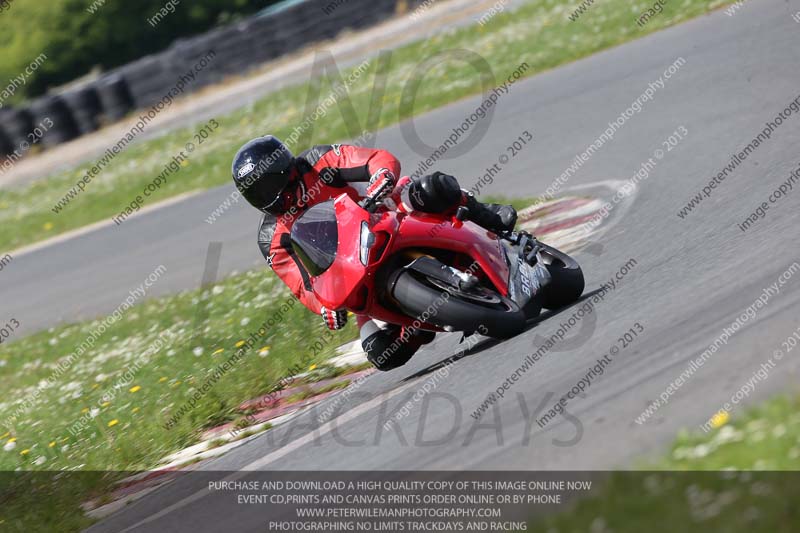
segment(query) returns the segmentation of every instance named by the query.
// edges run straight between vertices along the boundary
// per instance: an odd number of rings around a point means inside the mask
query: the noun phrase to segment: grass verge
[[[367,128],[371,130],[393,124],[408,116],[401,116],[400,107],[412,105],[412,116],[481,91],[484,76],[455,55],[427,69],[413,104],[403,91],[421,60],[452,49],[466,49],[481,55],[489,64],[498,85],[523,64],[527,64],[524,78],[704,13],[729,1],[725,0],[686,0],[670,3],[642,29],[634,23],[637,15],[653,5],[650,0],[608,0],[596,4],[575,23],[568,18],[575,6],[573,2],[546,0],[524,4],[519,10],[497,14],[487,24],[442,31],[431,39],[403,46],[392,53],[379,115]],[[9,250],[120,214],[185,147],[202,125],[178,130],[128,148],[104,170],[58,215],[51,208],[88,172],[94,161],[35,182],[27,187],[5,190],[0,201],[0,249]],[[219,127],[166,178],[166,183],[145,200],[145,206],[188,191],[205,189],[230,182],[230,161],[234,152],[246,140],[269,132],[286,139],[306,115],[305,104],[311,84],[282,89],[252,105],[217,119]],[[327,109],[292,147],[297,152],[315,143],[358,137],[365,128],[378,60],[373,60],[347,87],[357,121],[336,104]],[[331,91],[331,84],[324,80],[312,85],[320,89],[320,108]],[[360,66],[343,73],[343,79],[350,79]],[[405,161],[407,169],[415,169],[417,161]],[[428,139],[435,145],[445,140]],[[200,221],[209,214],[199,214]]]
[[[324,364],[336,347],[356,337],[354,325],[332,334],[297,301],[278,318],[283,303],[294,301],[279,279],[264,270],[236,275],[216,285],[144,302],[123,313],[50,387],[47,380],[100,324],[100,320],[55,328],[3,345],[0,354],[0,390],[4,391],[0,401],[0,531],[76,531],[87,524],[78,506],[89,498],[100,496],[115,482],[133,472],[152,469],[162,457],[197,442],[204,429],[239,418],[239,403],[270,391],[282,378],[317,365],[330,375]],[[9,423],[9,416],[42,385],[42,392],[33,406]],[[248,350],[247,339],[272,317],[274,321]],[[223,375],[219,370],[235,354],[241,354]],[[326,344],[321,353],[310,348],[318,339]]]
[[[329,333],[320,319],[307,311],[270,272],[256,271],[234,276],[213,286],[143,302],[124,313],[82,355],[75,357],[57,379],[50,380],[70,359],[72,352],[101,324],[100,320],[64,326],[29,336],[7,345],[0,352],[2,402],[0,406],[0,448],[0,471],[22,469],[136,470],[152,468],[161,457],[193,443],[202,430],[237,418],[239,403],[269,392],[282,378],[307,371],[313,365],[322,365],[336,347],[357,336],[353,323],[341,332]],[[38,400],[12,420],[13,414],[40,390]],[[311,346],[319,340],[325,345],[321,353]],[[198,315],[205,317],[198,329]],[[255,343],[247,341],[253,333]]]
[[[751,409],[731,422],[706,434],[701,432],[681,432],[667,456],[658,463],[643,466],[638,472],[619,472],[611,474],[597,495],[577,502],[573,510],[531,524],[529,530],[539,532],[613,531],[619,533],[694,531],[724,531],[728,533],[777,532],[794,532],[800,522],[800,473],[800,396],[786,396],[775,398]]]

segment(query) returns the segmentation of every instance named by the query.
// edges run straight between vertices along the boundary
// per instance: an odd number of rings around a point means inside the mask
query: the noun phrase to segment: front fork
[[[510,270],[508,285],[509,289],[509,297],[517,303],[525,312],[529,319],[536,316],[541,312],[542,306],[537,296],[552,279],[543,259],[540,245],[533,235],[525,231],[517,232],[513,231],[499,235],[503,241]]]

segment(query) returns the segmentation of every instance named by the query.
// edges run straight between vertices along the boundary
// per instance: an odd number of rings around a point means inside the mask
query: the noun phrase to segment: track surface
[[[315,442],[296,441],[310,430],[280,427],[207,464],[204,468],[233,471],[247,468],[301,470],[336,469],[392,470],[543,469],[601,469],[630,467],[632,458],[655,456],[682,426],[696,427],[720,407],[799,325],[800,275],[794,278],[643,426],[633,421],[645,408],[793,262],[799,259],[798,193],[788,195],[746,234],[736,228],[796,167],[800,116],[793,116],[684,221],[676,216],[679,209],[800,92],[800,27],[788,15],[800,7],[777,1],[751,0],[733,18],[718,12],[517,84],[503,100],[479,149],[438,166],[457,175],[467,187],[527,128],[537,139],[485,191],[530,196],[542,192],[592,140],[680,55],[687,63],[571,180],[569,186],[630,177],[680,125],[689,129],[688,138],[666,156],[643,184],[625,219],[603,235],[601,255],[578,254],[587,274],[587,292],[596,289],[632,257],[639,263],[595,310],[596,326],[587,341],[576,348],[551,352],[526,373],[481,423],[500,426],[477,428],[470,414],[538,347],[536,335],[551,336],[574,310],[567,310],[507,342],[484,345],[457,361],[435,390],[459,399],[459,409],[437,396],[425,410],[418,403],[396,430],[382,431],[381,400],[367,400],[389,392],[389,410],[403,404],[427,378],[422,374],[459,350],[457,336],[446,336],[418,354],[405,368],[368,379],[355,399],[342,407],[336,435],[323,429]],[[197,286],[208,241],[224,241],[222,272],[250,267],[261,262],[254,241],[258,213],[241,205],[211,227],[202,220],[231,190],[224,187],[113,229],[104,230],[19,258],[2,276],[6,300],[25,303],[18,313],[37,328],[61,317],[93,314],[111,309],[160,262],[170,271],[156,291],[165,292]],[[580,420],[580,426],[559,417],[544,429],[528,428],[530,443],[523,445],[527,419],[515,394],[522,394],[530,416],[549,391],[560,396],[573,387],[626,330],[638,321],[647,329],[568,410]],[[207,530],[224,518],[226,530],[263,530],[253,513],[221,516],[213,501],[201,500],[183,505],[135,531],[158,531],[177,526]],[[178,484],[170,484],[97,525],[92,531],[117,531],[136,524],[188,495]],[[417,119],[417,128],[431,144],[438,144],[480,101],[475,97]],[[797,358],[787,356],[747,400],[753,402],[797,382]],[[413,172],[417,159],[395,127],[379,135],[379,144],[393,149]],[[440,444],[423,446],[416,440],[422,426],[424,439],[435,440],[456,424],[455,436]],[[553,439],[579,441],[571,446],[554,446]],[[367,442],[356,447],[342,440]]]

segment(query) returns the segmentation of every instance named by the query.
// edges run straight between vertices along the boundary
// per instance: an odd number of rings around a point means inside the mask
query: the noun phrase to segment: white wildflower
[[[708,455],[711,450],[710,446],[704,444],[700,444],[691,450],[691,454],[693,458],[702,458]]]

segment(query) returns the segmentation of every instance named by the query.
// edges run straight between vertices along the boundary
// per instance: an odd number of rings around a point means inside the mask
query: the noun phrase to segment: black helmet
[[[234,157],[232,167],[232,176],[237,188],[247,201],[259,210],[269,213],[278,214],[283,213],[289,207],[283,199],[285,190],[295,176],[295,159],[290,150],[279,140],[272,136],[268,135],[250,141],[241,147]]]

